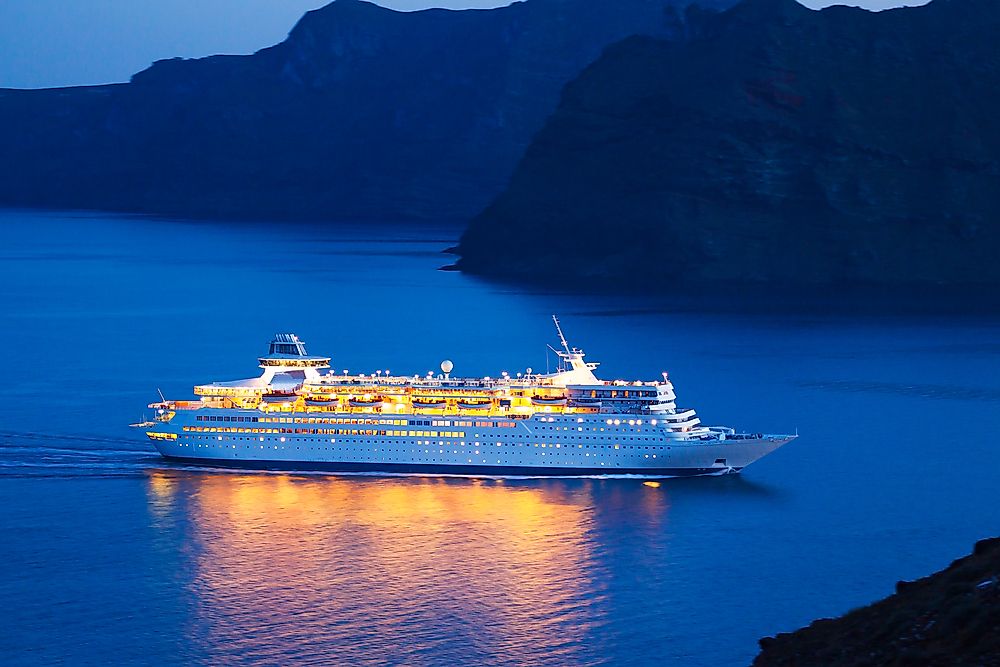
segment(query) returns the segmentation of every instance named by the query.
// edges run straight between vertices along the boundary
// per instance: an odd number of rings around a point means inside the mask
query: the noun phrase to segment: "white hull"
[[[521,420],[465,417],[429,420],[413,415],[359,418],[358,414],[298,413],[285,417],[290,421],[279,425],[254,423],[259,413],[237,410],[211,410],[213,421],[196,421],[193,413],[183,414],[149,432],[159,453],[172,459],[234,466],[297,469],[503,475],[571,475],[621,474],[669,477],[737,472],[794,438],[786,435],[731,436],[723,440],[682,439],[650,420],[608,425],[606,415],[570,416],[537,416]]]

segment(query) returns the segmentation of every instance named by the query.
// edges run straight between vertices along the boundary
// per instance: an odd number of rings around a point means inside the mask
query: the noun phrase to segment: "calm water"
[[[937,570],[983,537],[1000,533],[997,452],[1000,429],[1000,321],[986,317],[901,317],[699,313],[640,297],[578,297],[497,286],[436,269],[459,232],[449,227],[238,225],[3,211],[0,215],[0,320],[5,352],[0,398],[0,652],[4,664],[404,664],[409,665],[748,664],[759,638],[847,610],[890,593],[895,582]],[[194,382],[250,376],[272,333],[292,329],[341,369],[424,373],[450,357],[458,373],[478,375],[545,367],[553,311],[560,314],[572,342],[585,348],[606,376],[653,377],[668,369],[684,403],[697,407],[705,420],[761,431],[799,430],[803,438],[733,478],[667,481],[656,489],[635,480],[485,480],[226,473],[165,465],[126,424],[138,420],[159,386],[169,396],[187,396]]]

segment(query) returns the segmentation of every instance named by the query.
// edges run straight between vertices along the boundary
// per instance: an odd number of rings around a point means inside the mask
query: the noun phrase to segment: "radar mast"
[[[568,354],[571,352],[570,348],[561,328],[560,323],[556,315],[552,314],[552,319],[555,325],[559,339],[566,353]]]
[[[582,385],[596,385],[602,383],[592,373],[598,366],[597,362],[584,362],[584,351],[575,347],[571,348],[562,330],[557,316],[553,314],[552,319],[554,323],[564,352],[548,346],[560,357],[560,366],[555,374],[548,376],[553,385],[566,386],[571,384]]]

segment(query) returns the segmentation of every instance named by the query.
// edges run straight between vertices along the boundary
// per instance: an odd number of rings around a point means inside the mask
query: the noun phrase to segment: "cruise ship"
[[[553,317],[561,348],[550,347],[558,356],[558,369],[549,373],[523,372],[478,378],[452,377],[452,361],[441,362],[439,374],[393,375],[388,370],[356,374],[331,370],[331,357],[308,355],[304,342],[293,334],[277,334],[259,363],[262,374],[254,378],[194,386],[195,400],[163,400],[149,405],[156,412],[153,420],[139,424],[161,455],[177,462],[282,470],[489,476],[636,476],[659,478],[737,473],[797,436],[740,432],[728,427],[702,425],[694,409],[677,407],[675,392],[667,374],[653,381],[600,380],[595,374],[598,364],[586,361],[584,351],[568,344],[557,318]]]

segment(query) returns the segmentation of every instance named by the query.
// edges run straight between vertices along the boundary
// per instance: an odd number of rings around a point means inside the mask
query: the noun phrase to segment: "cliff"
[[[753,663],[755,667],[796,667],[810,665],[824,665],[829,667],[915,665],[921,666],[1000,665],[1000,537],[978,542],[972,555],[953,562],[947,569],[915,582],[900,582],[894,595],[872,605],[852,612],[840,618],[820,620],[801,630],[761,640],[761,652]]]
[[[503,188],[530,139],[556,107],[561,88],[614,41],[639,32],[672,39],[683,31],[672,8],[694,0],[531,0],[492,10],[398,12],[358,0],[339,0],[305,15],[281,44],[249,55],[159,61],[126,84],[36,91],[0,90],[0,205],[106,209],[190,216],[275,219],[396,218],[421,217],[469,219]],[[728,7],[736,0],[698,0],[704,7]]]
[[[558,109],[524,154],[506,191],[472,222],[459,247],[461,269],[480,274],[565,281],[579,286],[616,284],[670,292],[680,285],[764,284],[806,288],[826,285],[983,286],[1000,284],[1000,162],[1000,4],[992,0],[934,0],[927,6],[874,13],[841,6],[814,12],[791,0],[748,0],[717,15],[692,8],[686,14],[687,40],[668,42],[649,37],[631,37],[611,47],[566,88]]]

